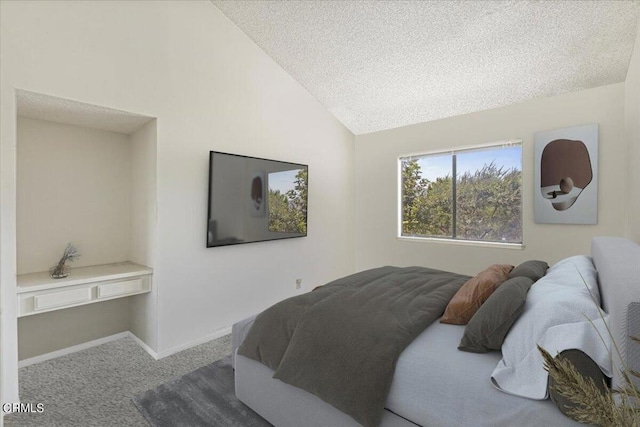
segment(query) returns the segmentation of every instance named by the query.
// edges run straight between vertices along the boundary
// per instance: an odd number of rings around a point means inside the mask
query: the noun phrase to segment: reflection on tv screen
[[[268,228],[270,232],[291,233],[297,233],[306,234],[307,202],[307,169],[293,169],[268,174]]]
[[[221,246],[262,241],[307,236],[308,169],[307,165],[215,152],[211,151],[210,156],[210,170],[207,239],[207,247]]]

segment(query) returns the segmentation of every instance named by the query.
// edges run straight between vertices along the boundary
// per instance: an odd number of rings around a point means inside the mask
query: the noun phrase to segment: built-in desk
[[[151,277],[153,270],[149,267],[129,262],[121,262],[87,267],[71,268],[69,276],[61,279],[52,279],[47,272],[30,273],[17,276],[18,310],[18,317],[33,315],[56,310],[149,292],[151,291]]]

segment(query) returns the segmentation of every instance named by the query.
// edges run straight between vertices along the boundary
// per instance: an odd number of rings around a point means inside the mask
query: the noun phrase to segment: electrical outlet
[[[297,279],[296,280],[296,289],[300,289],[301,287],[302,281],[303,280],[299,278]]]

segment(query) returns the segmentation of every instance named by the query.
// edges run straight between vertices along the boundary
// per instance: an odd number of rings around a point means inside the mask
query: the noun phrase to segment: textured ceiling
[[[82,127],[109,131],[124,134],[131,134],[153,118],[71,100],[51,96],[22,90],[17,90],[16,100],[17,104],[17,115],[19,116]]]
[[[335,116],[356,135],[493,108],[540,97],[550,96],[624,81],[640,16],[640,3],[633,1],[292,1],[212,1],[221,11],[326,107]]]

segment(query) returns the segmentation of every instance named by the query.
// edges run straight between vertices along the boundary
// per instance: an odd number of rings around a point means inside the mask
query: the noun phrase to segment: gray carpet
[[[171,427],[175,426],[196,427],[225,426],[252,427],[270,427],[271,425],[235,397],[233,369],[231,365],[230,356],[222,360],[210,364],[146,392],[132,399],[153,427]]]
[[[23,426],[28,427],[56,426],[65,427],[102,427],[123,426],[148,427],[149,423],[137,409],[132,400],[134,396],[230,355],[231,349],[230,336],[225,336],[156,361],[129,337],[20,369],[19,373],[21,401],[25,403],[44,403],[44,413],[17,413],[4,416],[5,427]]]

